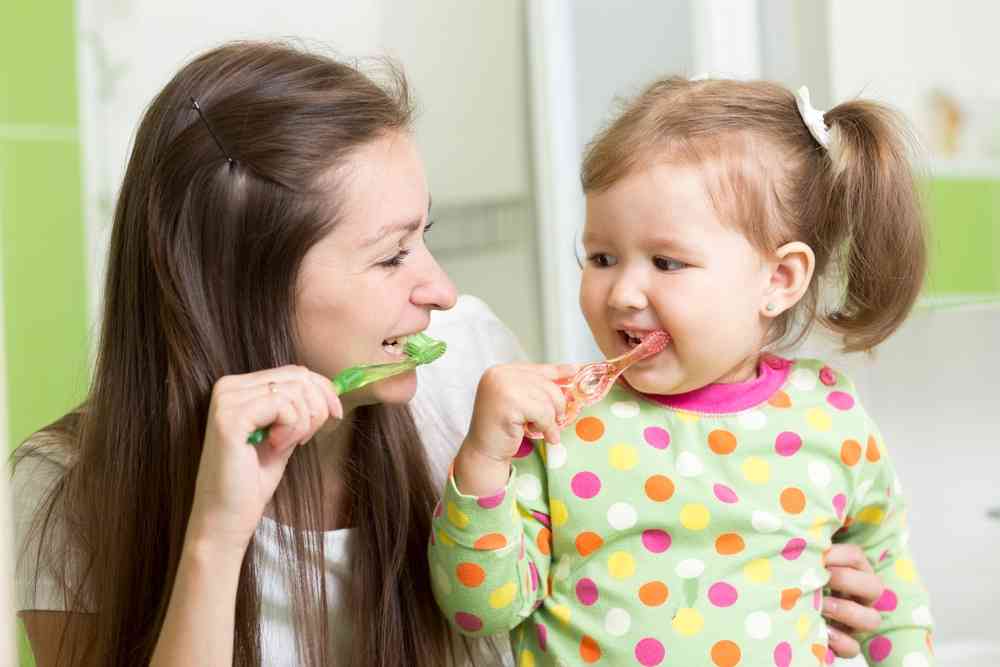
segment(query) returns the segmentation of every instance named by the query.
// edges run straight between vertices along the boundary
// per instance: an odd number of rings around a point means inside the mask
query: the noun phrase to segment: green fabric
[[[518,665],[741,665],[746,667],[815,665],[827,656],[825,623],[818,610],[819,597],[829,578],[822,557],[834,541],[860,544],[891,592],[879,601],[883,619],[877,636],[863,637],[864,651],[882,667],[933,664],[926,645],[931,630],[928,599],[905,545],[905,510],[898,483],[881,438],[858,401],[852,382],[816,361],[797,361],[782,386],[766,402],[734,414],[692,414],[668,408],[619,386],[600,404],[586,409],[558,446],[539,442],[524,444],[514,461],[515,473],[503,492],[483,499],[462,495],[451,479],[435,516],[429,555],[435,595],[447,618],[466,634],[480,636],[508,630]]]

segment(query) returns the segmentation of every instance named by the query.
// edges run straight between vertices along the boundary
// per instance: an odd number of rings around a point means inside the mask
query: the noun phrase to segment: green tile
[[[0,68],[0,123],[15,124],[77,126],[75,3],[71,0],[6,0],[0,13],[0,63],[5,63]]]

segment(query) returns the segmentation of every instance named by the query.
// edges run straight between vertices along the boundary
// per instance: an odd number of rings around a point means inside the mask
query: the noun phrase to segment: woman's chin
[[[367,388],[366,397],[370,397],[369,403],[379,403],[393,405],[408,403],[414,397],[417,387],[417,376],[415,371],[408,372],[374,383]]]

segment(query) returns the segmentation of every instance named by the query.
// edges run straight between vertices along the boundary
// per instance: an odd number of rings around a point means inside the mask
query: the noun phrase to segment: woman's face
[[[431,311],[452,308],[456,299],[455,288],[423,242],[430,204],[423,164],[411,136],[404,132],[392,132],[360,148],[336,173],[337,195],[341,200],[341,217],[334,229],[307,252],[298,279],[296,314],[301,362],[311,370],[332,378],[340,371],[352,365],[391,362],[403,359],[404,337],[423,331],[429,324]],[[342,397],[345,409],[372,403],[402,403],[411,399],[416,389],[416,374],[412,371],[373,384]]]

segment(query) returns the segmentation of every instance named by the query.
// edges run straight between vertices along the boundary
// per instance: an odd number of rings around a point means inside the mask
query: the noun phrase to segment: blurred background
[[[727,0],[355,0],[259,2],[228,0],[50,0],[4,3],[0,16],[0,428],[7,449],[81,400],[87,386],[111,213],[134,130],[145,105],[181,65],[202,50],[232,38],[294,38],[305,46],[353,58],[387,54],[404,64],[421,110],[415,131],[427,165],[438,226],[428,239],[461,291],[482,297],[513,330],[534,360],[586,360],[598,356],[575,303],[579,276],[574,251],[583,217],[577,169],[584,144],[608,117],[616,97],[631,94],[652,77],[669,73],[776,79],[792,87],[807,84],[818,109],[858,95],[888,101],[912,118],[924,146],[920,168],[933,232],[932,273],[921,305],[907,325],[874,356],[837,360],[853,372],[893,454],[911,502],[912,547],[934,599],[939,664],[950,667],[1000,664],[994,597],[1000,592],[1000,263],[1000,87],[999,4],[985,0]],[[0,652],[11,634],[6,586],[0,586]],[[817,336],[806,343],[807,351],[827,354],[831,343]],[[21,664],[32,664],[22,645]],[[0,567],[10,567],[0,549]]]

